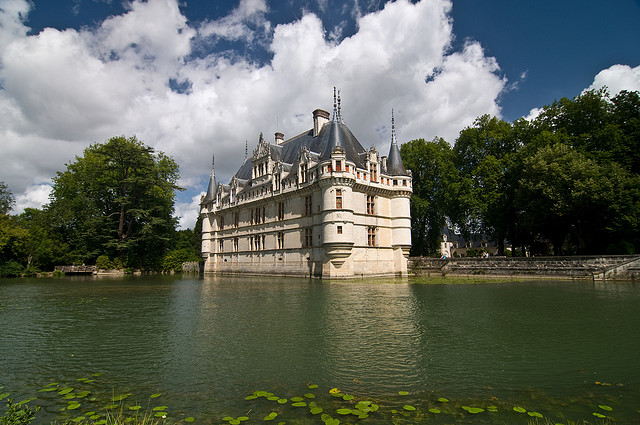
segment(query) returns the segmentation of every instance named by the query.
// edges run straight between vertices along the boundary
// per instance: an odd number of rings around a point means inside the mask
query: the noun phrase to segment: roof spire
[[[395,176],[400,175],[404,176],[409,175],[405,168],[400,154],[400,150],[397,143],[395,128],[395,122],[393,108],[392,110],[392,129],[391,144],[389,153],[387,161],[387,172],[391,175]]]
[[[245,161],[248,157],[248,142],[246,139],[245,144]]]
[[[341,109],[341,101],[340,90],[338,90],[337,104],[338,122],[341,123],[342,123]]]
[[[337,97],[336,92],[337,94],[336,88],[334,85],[333,92],[334,90],[333,97],[333,121],[336,122],[338,121],[338,114]]]
[[[392,145],[395,144],[397,145],[397,141],[396,136],[395,127],[394,112],[392,108],[391,115],[392,130],[391,141]]]
[[[206,205],[213,202],[215,200],[217,193],[217,182],[215,176],[215,172],[214,168],[215,162],[215,155],[212,155],[212,168],[207,190],[206,194],[201,200],[201,205]]]

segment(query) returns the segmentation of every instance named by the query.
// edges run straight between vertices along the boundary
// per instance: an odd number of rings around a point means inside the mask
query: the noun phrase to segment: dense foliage
[[[13,196],[4,183],[0,185],[0,277],[34,273],[38,270],[52,270],[55,265],[78,264],[96,264],[105,268],[124,268],[148,270],[161,270],[164,258],[171,250],[188,248],[182,240],[188,240],[189,258],[198,257],[200,248],[191,231],[176,231],[177,220],[173,217],[175,196],[179,174],[178,166],[173,159],[148,147],[134,137],[126,138],[121,136],[112,138],[105,143],[92,145],[54,177],[50,203],[41,210],[28,208],[19,216],[8,215],[15,202]]]
[[[463,129],[451,150],[440,138],[430,142],[415,140],[402,146],[401,153],[406,166],[414,173],[414,195],[412,199],[413,237],[413,255],[436,254],[445,224],[460,231],[467,238],[488,238],[496,243],[499,255],[504,253],[505,243],[524,248],[534,254],[630,254],[640,252],[640,93],[624,91],[612,98],[604,90],[586,91],[572,100],[564,98],[542,109],[538,117],[530,121],[523,119],[510,123],[488,116],[479,117],[472,126]]]

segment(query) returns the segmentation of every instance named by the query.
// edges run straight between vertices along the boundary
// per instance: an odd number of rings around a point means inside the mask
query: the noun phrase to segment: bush
[[[12,260],[7,262],[0,265],[0,277],[18,277],[22,275],[24,268],[20,264]]]
[[[186,248],[172,251],[165,255],[162,260],[162,268],[163,272],[182,272],[182,264],[185,262],[197,261],[201,261],[201,258],[190,249]]]
[[[7,402],[7,408],[5,414],[0,419],[0,425],[28,425],[34,418],[36,414],[40,409],[40,407],[31,408],[23,402],[15,403],[10,399]]]
[[[122,262],[119,258],[112,260],[106,255],[102,255],[97,258],[95,266],[99,269],[104,270],[119,270],[125,267]]]

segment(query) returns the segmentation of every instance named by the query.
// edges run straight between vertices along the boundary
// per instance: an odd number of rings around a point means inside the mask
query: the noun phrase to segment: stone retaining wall
[[[611,278],[625,280],[632,280],[638,277],[637,269],[640,264],[640,256],[618,255],[614,256],[577,256],[555,257],[500,257],[478,258],[454,258],[448,259],[413,257],[409,258],[409,273],[416,275],[444,275],[448,274],[457,275],[488,275],[534,277],[554,277],[584,279],[606,279]]]

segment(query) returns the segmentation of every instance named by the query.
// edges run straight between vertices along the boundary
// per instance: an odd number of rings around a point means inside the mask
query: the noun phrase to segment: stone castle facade
[[[247,157],[229,183],[222,184],[216,180],[213,167],[206,195],[201,199],[202,231],[202,253],[205,273],[267,274],[345,278],[376,275],[406,275],[408,254],[411,245],[410,198],[412,191],[411,173],[404,168],[393,128],[389,155],[381,157],[374,147],[365,150],[341,119],[341,112],[334,99],[333,117],[326,111],[318,109],[313,112],[313,129],[285,141],[283,133],[275,133],[274,143],[268,143],[261,135],[252,156]]]

